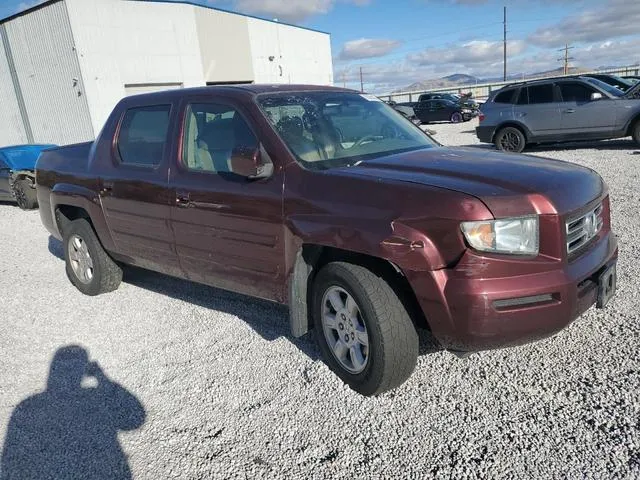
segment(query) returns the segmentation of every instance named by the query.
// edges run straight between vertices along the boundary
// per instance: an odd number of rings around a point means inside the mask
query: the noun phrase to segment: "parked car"
[[[622,76],[622,78],[631,82],[634,84],[640,82],[640,76]]]
[[[55,145],[20,145],[0,148],[0,201],[5,201],[16,202],[21,209],[33,209],[37,207],[37,202],[35,186],[35,176],[34,171],[37,158],[44,149],[53,147]]]
[[[415,114],[421,123],[428,123],[438,121],[449,121],[453,123],[468,121],[476,115],[475,111],[469,108],[465,108],[460,104],[448,100],[440,99],[438,100],[428,100],[419,102],[414,108]]]
[[[413,104],[409,103],[398,103],[394,101],[387,101],[386,103],[389,105],[408,119],[412,121],[417,120],[413,106]]]
[[[451,93],[427,93],[419,95],[418,103],[433,100],[441,99],[450,101],[459,104],[464,108],[473,110],[477,110],[479,105],[475,100],[471,98],[468,94],[462,95]]]
[[[117,289],[122,277],[121,265],[129,264],[289,305],[291,334],[298,338],[312,329],[326,362],[339,377],[361,394],[374,395],[402,384],[415,368],[418,352],[418,327],[427,327],[442,347],[457,353],[517,345],[555,334],[593,305],[604,307],[616,291],[617,243],[610,226],[610,207],[606,184],[594,171],[570,163],[468,149],[442,147],[375,97],[333,87],[243,85],[183,89],[126,97],[118,103],[95,142],[47,150],[39,158],[36,173],[41,220],[54,237],[62,240],[68,278],[84,294],[95,295]],[[335,121],[358,124],[363,116],[372,118],[365,125],[384,125],[384,129],[365,132],[355,141],[342,141],[336,133]]]
[[[585,74],[584,77],[597,79],[607,84],[615,87],[619,89],[624,92],[630,89],[635,83],[631,81],[618,76],[606,74]]]
[[[632,136],[636,143],[640,143],[640,103],[637,99],[640,85],[626,92],[591,77],[577,77],[540,80],[509,85],[493,93],[482,108],[476,133],[481,142],[494,143],[498,149],[513,152],[520,152],[529,144],[608,139]]]

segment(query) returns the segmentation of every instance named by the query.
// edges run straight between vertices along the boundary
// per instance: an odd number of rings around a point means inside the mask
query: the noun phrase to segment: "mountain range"
[[[471,86],[477,84],[499,82],[503,80],[503,77],[484,78],[480,78],[470,75],[458,73],[435,79],[430,79],[414,83],[403,88],[397,90],[391,93],[396,93],[416,91],[423,91],[432,89],[462,86]],[[525,76],[518,74],[508,75],[506,80],[513,81],[562,75],[563,73],[563,67],[557,69],[534,73]],[[590,70],[578,67],[571,67],[569,73],[574,74],[584,73]]]

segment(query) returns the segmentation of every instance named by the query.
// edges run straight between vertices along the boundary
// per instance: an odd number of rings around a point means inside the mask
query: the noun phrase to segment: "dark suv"
[[[509,85],[493,93],[483,106],[479,118],[480,124],[476,129],[477,137],[483,142],[496,144],[497,149],[519,153],[529,144],[608,139],[630,136],[640,144],[640,102],[637,98],[640,84],[625,92],[592,77],[568,77],[527,82]]]

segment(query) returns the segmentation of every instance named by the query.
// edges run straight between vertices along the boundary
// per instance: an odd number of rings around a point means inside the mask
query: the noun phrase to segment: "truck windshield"
[[[323,91],[325,92],[291,92],[258,96],[258,104],[279,135],[302,166],[314,169],[326,169],[346,166],[392,154],[433,147],[437,145],[429,136],[392,108],[374,96],[348,92]]]

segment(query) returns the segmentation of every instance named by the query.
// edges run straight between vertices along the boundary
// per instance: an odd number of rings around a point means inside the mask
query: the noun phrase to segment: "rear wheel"
[[[494,141],[496,148],[503,151],[508,152],[520,153],[524,150],[526,143],[526,139],[523,133],[518,129],[514,127],[505,127],[497,132]]]
[[[93,296],[112,291],[117,289],[122,279],[122,270],[108,255],[100,243],[92,227],[86,219],[78,219],[69,223],[64,230],[64,247],[67,276],[73,285],[84,294]]]
[[[13,190],[14,196],[19,207],[24,210],[30,210],[35,208],[38,206],[36,192],[29,180],[22,178],[24,179],[17,180],[13,185]]]
[[[364,267],[342,262],[335,262],[327,265],[319,272],[314,283],[313,300],[314,327],[316,338],[328,367],[354,390],[363,395],[376,395],[400,385],[410,376],[415,367],[418,351],[418,336],[414,326],[402,303],[387,282]]]

